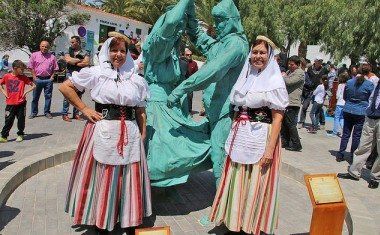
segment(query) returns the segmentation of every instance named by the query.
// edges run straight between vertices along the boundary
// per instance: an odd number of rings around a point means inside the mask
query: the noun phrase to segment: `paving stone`
[[[157,201],[155,197],[161,194],[154,194],[158,190],[153,190],[153,198],[155,211],[160,211],[152,220],[146,219],[146,223],[157,227],[164,226],[170,226],[174,234],[217,234],[221,231],[220,228],[215,229],[212,223],[206,226],[202,226],[198,220],[208,216],[212,200],[208,200],[207,205],[200,201],[195,194],[204,193],[202,189],[189,194],[189,187],[174,187],[176,193],[168,196],[165,201]],[[33,234],[46,231],[46,234],[76,234],[86,232],[86,234],[94,234],[96,233],[85,229],[72,228],[72,221],[69,215],[63,211],[64,204],[59,205],[58,194],[51,194],[57,196],[54,198],[46,199],[47,195],[40,190],[41,195],[36,192],[34,202],[29,204],[27,199],[24,200],[25,204],[20,213],[14,217],[7,223],[8,231],[18,229],[19,226],[22,232],[24,228],[27,233]],[[281,234],[307,232],[309,226],[311,211],[309,199],[303,185],[289,178],[283,176],[281,179],[280,196],[286,202],[280,203],[280,228]],[[18,188],[11,196],[12,200],[8,201],[6,206],[0,210],[0,214],[9,211],[14,211],[19,209],[13,207],[12,203],[21,189],[29,188],[28,183],[38,184],[46,179],[56,179],[55,184],[67,186],[66,177],[53,177],[62,172],[69,174],[71,162],[60,165],[60,170],[52,168],[46,170],[42,173],[35,175],[36,179],[27,180],[22,188]],[[208,174],[203,174],[191,179],[189,183],[193,184],[196,181],[201,181],[208,182],[214,179]],[[178,203],[178,197],[182,197],[189,205],[182,203]],[[46,200],[45,212],[41,203]],[[46,190],[50,187],[49,183],[45,184]],[[33,228],[26,228],[26,225]],[[19,217],[23,221],[21,224]],[[111,234],[121,234],[115,232]],[[179,208],[183,206],[184,209]]]
[[[0,157],[0,184],[6,174],[15,174],[6,170],[11,164],[18,164],[25,167],[19,178],[25,179],[37,171],[47,167],[48,169],[34,176],[19,186],[11,196],[4,207],[0,209],[0,218],[10,218],[1,220],[0,229],[4,228],[1,234],[27,234],[32,233],[31,226],[35,216],[40,217],[45,210],[45,228],[46,234],[76,234],[81,233],[98,234],[92,230],[72,228],[71,218],[64,211],[64,205],[67,186],[71,170],[71,162],[50,168],[53,164],[68,160],[72,155],[64,156],[60,155],[48,157],[50,154],[56,154],[66,148],[75,148],[80,137],[85,122],[74,121],[70,123],[63,122],[58,113],[62,105],[62,97],[54,84],[52,110],[55,117],[51,120],[41,117],[26,121],[26,127],[27,135],[24,142],[18,143],[14,141],[0,145],[1,150],[15,152],[9,156]],[[303,180],[303,172],[316,173],[334,173],[346,171],[348,164],[345,162],[337,163],[334,156],[328,153],[338,148],[340,139],[327,137],[325,131],[320,131],[315,135],[308,134],[303,128],[299,130],[303,146],[303,152],[295,152],[283,151],[283,162],[282,175],[280,181],[280,207],[279,234],[305,233],[309,230],[311,215],[311,205],[305,186],[287,177],[291,175],[299,180]],[[208,215],[216,190],[212,172],[206,171],[191,176],[187,184],[173,187],[173,195],[153,191],[153,203],[156,216],[154,222],[155,226],[171,225],[173,231],[177,234],[184,234],[187,230],[192,229],[193,234],[214,234],[226,229],[222,227],[214,228],[214,223],[204,227],[199,224],[198,220]],[[353,234],[365,234],[363,228],[367,227],[376,231],[380,231],[380,223],[374,223],[380,214],[379,190],[372,190],[367,188],[367,183],[363,180],[357,182],[345,180],[340,180],[354,223],[358,230]],[[47,157],[44,162],[27,167],[27,160],[32,163],[39,157]],[[195,108],[199,109],[200,93],[195,93]],[[92,103],[87,91],[83,98],[88,104]],[[38,154],[35,160],[27,158],[34,154]],[[11,139],[15,137],[15,127],[11,132]],[[327,120],[327,129],[331,128],[331,121]],[[0,108],[0,116],[4,117],[4,110]],[[40,102],[40,110],[43,110],[43,102]],[[27,113],[30,113],[30,105],[27,105]],[[347,228],[344,228],[344,234],[347,234]],[[1,95],[0,102],[5,102]],[[1,127],[4,120],[0,118]],[[21,182],[17,178],[15,182]]]
[[[185,232],[193,231],[193,228],[191,224],[184,218],[182,219],[175,219],[175,220],[179,226],[182,231]]]

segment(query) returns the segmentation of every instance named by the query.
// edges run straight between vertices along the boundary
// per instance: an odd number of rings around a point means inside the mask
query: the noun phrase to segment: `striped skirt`
[[[227,157],[225,163],[221,179],[212,207],[210,217],[210,221],[215,222],[218,224],[224,223],[229,230],[237,232],[242,230],[247,233],[259,235],[261,231],[267,234],[274,234],[274,230],[277,228],[279,204],[278,203],[279,181],[279,170],[281,161],[280,156],[279,140],[274,152],[273,160],[271,164],[263,168],[256,164],[240,164],[231,161],[230,157]]]
[[[145,156],[141,156],[141,161],[126,165],[108,165],[97,162],[94,158],[92,153],[93,149],[93,133],[95,125],[91,123],[87,123],[84,130],[74,159],[66,200],[65,211],[69,213],[74,219],[74,225],[94,225],[101,229],[105,229],[110,231],[114,229],[115,224],[119,222],[122,228],[136,226],[142,224],[143,217],[152,215],[150,184]]]

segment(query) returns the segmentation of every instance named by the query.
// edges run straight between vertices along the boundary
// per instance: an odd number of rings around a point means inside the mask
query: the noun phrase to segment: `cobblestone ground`
[[[0,170],[26,157],[58,147],[74,145],[78,142],[85,122],[77,121],[70,123],[62,121],[59,113],[62,107],[62,97],[55,83],[52,106],[52,112],[55,117],[51,120],[41,116],[31,120],[27,119],[26,124],[26,133],[25,142],[15,143],[16,133],[15,125],[11,131],[10,142],[0,145]],[[37,206],[37,212],[41,215],[46,212],[45,218],[52,219],[52,224],[48,221],[42,222],[41,216],[34,216],[35,200],[36,194],[27,191],[25,184],[21,185],[9,200],[7,206],[2,208],[2,213],[0,217],[2,226],[18,224],[21,229],[21,224],[26,224],[25,231],[29,231],[37,226],[33,226],[33,221],[38,221],[46,226],[46,231],[52,228],[63,230],[62,222],[66,223],[65,229],[71,230],[69,218],[56,219],[48,214],[55,210],[58,214],[58,205],[62,208],[64,197],[66,193],[66,181],[60,181],[65,177],[46,179],[50,189],[46,191],[46,187],[37,185],[31,186],[40,192],[46,192],[44,201],[39,202],[42,206]],[[339,146],[340,139],[327,137],[325,131],[320,131],[315,135],[306,133],[305,129],[300,129],[303,147],[303,152],[295,152],[283,151],[283,162],[309,173],[332,173],[345,172],[348,166],[347,162],[336,163],[334,155]],[[380,189],[368,189],[366,180],[361,179],[359,182],[347,180],[340,180],[345,197],[353,219],[354,228],[361,228],[354,234],[380,234],[380,223],[378,223],[380,216]],[[282,191],[280,199],[282,203],[282,213],[292,211],[292,213],[285,216],[288,221],[284,221],[285,217],[281,215],[280,227],[280,234],[295,233],[300,233],[308,231],[310,211],[306,214],[304,208],[310,204],[308,199],[302,202],[302,198],[294,197],[291,191],[287,192],[287,183],[297,188],[292,180],[282,177]],[[207,208],[211,203],[211,196],[213,192],[195,194],[193,197],[202,196],[199,203],[205,203],[204,207],[196,207],[197,211],[187,213],[185,207],[183,217],[169,216],[180,214],[170,207],[167,216],[161,215],[156,216],[156,223],[170,219],[183,221],[186,216],[191,216],[198,218],[202,213],[207,215]],[[192,184],[180,186],[172,192],[176,192],[183,188],[190,188],[196,185],[196,192],[207,184],[202,177],[197,175],[192,178]],[[4,97],[0,95],[0,127],[4,126]],[[194,93],[194,110],[200,110],[200,93]],[[306,190],[301,186],[295,195],[306,195]],[[85,93],[83,98],[88,104],[92,103],[88,93]],[[26,115],[30,115],[30,106],[31,96],[29,96]],[[41,114],[44,99],[41,95],[39,109]],[[156,200],[168,197],[162,197],[162,192],[157,192]],[[332,121],[327,119],[327,129],[331,129]],[[56,200],[50,198],[54,192],[59,195]],[[22,220],[18,215],[29,215],[28,219]],[[368,171],[364,170],[364,178],[368,180]],[[20,197],[17,193],[20,189],[24,189]],[[20,229],[18,233],[23,234],[29,233]],[[293,201],[298,203],[294,204],[284,202]],[[32,177],[30,181],[35,181],[37,177]],[[54,168],[58,172],[61,166]],[[204,195],[209,195],[207,202]],[[16,204],[10,205],[13,199]],[[165,209],[155,209],[160,212]],[[288,222],[293,218],[293,223]],[[44,170],[41,174],[47,174]],[[57,199],[62,200],[59,204]],[[26,200],[25,209],[23,204]],[[214,188],[208,185],[207,188]],[[74,230],[81,230],[81,227]],[[166,203],[171,205],[176,203]],[[296,227],[301,225],[306,227]]]
[[[73,227],[70,216],[64,212],[64,204],[66,193],[66,189],[70,172],[71,162],[46,170],[29,179],[18,188],[10,197],[5,207],[0,210],[1,228],[5,226],[1,233],[6,234],[76,234],[99,234],[93,227]],[[144,221],[144,226],[170,226],[174,235],[193,234],[223,234],[227,230],[223,227],[203,226],[197,221],[209,213],[215,191],[214,180],[211,172],[206,171],[192,176],[189,183],[164,190],[153,189],[153,204],[154,216]],[[281,177],[281,187],[280,195],[281,201],[280,208],[279,234],[301,234],[308,231],[311,215],[311,208],[309,198],[303,185],[287,177]],[[122,234],[123,230],[119,228],[111,234]]]
[[[306,172],[314,174],[330,173],[347,172],[347,168],[351,159],[346,153],[346,161],[338,163],[335,159],[335,153],[339,148],[340,138],[336,137],[328,137],[325,131],[320,131],[316,134],[308,134],[305,129],[300,129],[300,135],[302,139],[303,148],[303,152],[297,152],[283,151],[283,161],[294,167],[301,169]],[[364,234],[372,235],[373,234],[380,235],[380,226],[379,222],[380,214],[380,188],[376,189],[368,189],[369,170],[363,169],[362,174],[364,179],[357,181],[339,179],[346,202],[351,214],[353,222],[355,234],[361,235]],[[331,129],[332,122],[328,120],[326,129]],[[350,146],[346,149],[349,151]]]

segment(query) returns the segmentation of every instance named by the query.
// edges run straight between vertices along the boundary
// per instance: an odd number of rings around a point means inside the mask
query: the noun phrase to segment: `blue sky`
[[[96,1],[94,0],[86,0],[86,3],[94,3]]]

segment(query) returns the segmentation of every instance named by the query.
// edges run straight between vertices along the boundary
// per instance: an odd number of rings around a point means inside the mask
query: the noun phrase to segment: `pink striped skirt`
[[[274,153],[273,160],[271,164],[263,168],[256,164],[240,164],[231,161],[230,157],[227,156],[219,186],[212,206],[210,217],[210,221],[215,222],[218,224],[224,223],[229,230],[237,232],[242,230],[247,233],[252,234],[260,234],[261,231],[267,234],[274,234],[275,229],[277,228],[279,204],[278,202],[279,182],[279,171],[281,160],[280,147],[280,141],[277,142]]]
[[[65,211],[69,213],[74,219],[74,225],[94,225],[99,228],[113,231],[115,224],[119,222],[122,228],[137,226],[142,224],[143,217],[152,215],[150,184],[145,156],[141,156],[141,161],[126,165],[108,165],[97,162],[94,158],[92,153],[93,149],[93,133],[95,125],[91,123],[87,123],[83,132],[74,160],[67,193]]]

